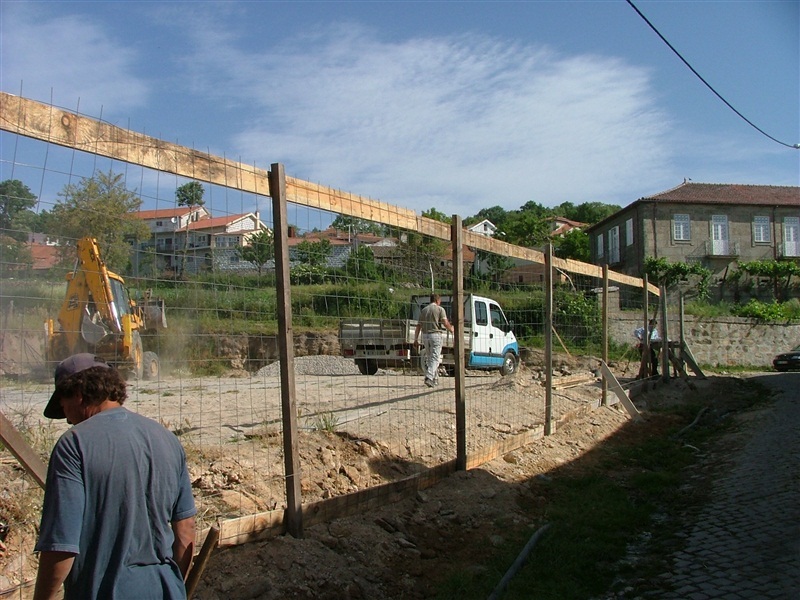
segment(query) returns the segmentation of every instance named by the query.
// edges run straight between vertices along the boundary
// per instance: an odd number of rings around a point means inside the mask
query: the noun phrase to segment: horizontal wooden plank
[[[412,496],[416,491],[428,488],[455,472],[455,460],[451,460],[412,476],[396,481],[363,489],[353,493],[303,505],[302,509],[304,527],[362,513],[363,511],[385,505]],[[221,521],[218,545],[222,547],[231,546],[270,538],[285,533],[284,510],[274,510]]]
[[[60,108],[0,91],[0,129],[46,142],[196,180],[270,197],[269,171],[128,130]],[[303,206],[377,222],[450,241],[450,224],[417,215],[414,211],[358,195],[287,176],[286,181],[287,200]],[[470,247],[544,265],[544,254],[540,251],[510,244],[464,229],[464,244]],[[554,258],[553,266],[566,272],[591,276],[602,280],[602,267],[567,259]],[[643,280],[609,270],[609,281],[642,288]],[[649,292],[659,295],[658,286],[648,285]]]
[[[473,469],[502,456],[510,452],[518,449],[544,436],[544,426],[540,425],[531,429],[515,435],[509,436],[478,453],[473,453],[468,456],[467,463],[467,470]]]
[[[268,171],[192,149],[118,127],[111,124],[74,113],[60,108],[0,92],[0,126],[4,130],[54,144],[141,166],[198,180],[269,196]]]

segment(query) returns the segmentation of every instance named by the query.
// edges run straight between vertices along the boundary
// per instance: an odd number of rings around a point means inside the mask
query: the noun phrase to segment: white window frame
[[[633,218],[626,220],[626,246],[630,246],[633,245]]]
[[[691,220],[689,214],[674,214],[672,221],[672,240],[678,242],[691,241]]]
[[[596,240],[596,246],[597,258],[599,259],[604,257],[604,235],[601,233],[599,233]]]
[[[609,260],[609,264],[615,264],[620,262],[620,254],[619,231],[619,226],[616,226],[608,230]]]
[[[796,257],[800,256],[800,217],[786,216],[783,220],[783,256],[790,257]]]
[[[752,227],[753,237],[753,244],[768,244],[772,242],[771,233],[771,222],[768,216],[759,215],[753,217]]]

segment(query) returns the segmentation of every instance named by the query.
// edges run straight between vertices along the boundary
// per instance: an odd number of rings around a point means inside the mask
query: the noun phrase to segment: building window
[[[675,214],[673,217],[673,241],[691,241],[690,219],[688,214]]]
[[[596,251],[598,259],[604,257],[604,244],[603,233],[598,234],[596,241]]]
[[[753,239],[754,243],[771,243],[770,226],[770,219],[766,216],[755,216],[753,220]]]
[[[156,221],[156,226],[158,227],[162,227],[163,225],[163,221]]]
[[[628,219],[626,222],[626,245],[629,246],[633,245],[633,219]]]
[[[800,256],[800,217],[785,217],[783,224],[783,250],[782,255],[788,257],[796,257]]]
[[[619,263],[620,259],[619,230],[619,226],[615,226],[608,231],[609,259],[609,264],[614,264]]]

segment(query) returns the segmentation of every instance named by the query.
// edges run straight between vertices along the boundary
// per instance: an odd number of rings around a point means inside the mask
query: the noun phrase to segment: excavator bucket
[[[144,318],[145,329],[149,331],[159,330],[167,328],[165,305],[164,299],[160,298],[153,298],[147,297],[139,304]]]

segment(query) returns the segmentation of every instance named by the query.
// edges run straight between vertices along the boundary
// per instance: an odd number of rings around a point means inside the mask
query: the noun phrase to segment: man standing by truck
[[[441,306],[441,297],[436,293],[430,295],[430,304],[423,308],[415,332],[414,345],[418,346],[420,333],[422,333],[425,347],[425,378],[424,382],[427,387],[433,387],[438,384],[438,370],[442,360],[442,332],[447,331],[454,334],[454,329],[448,319],[445,311]]]

